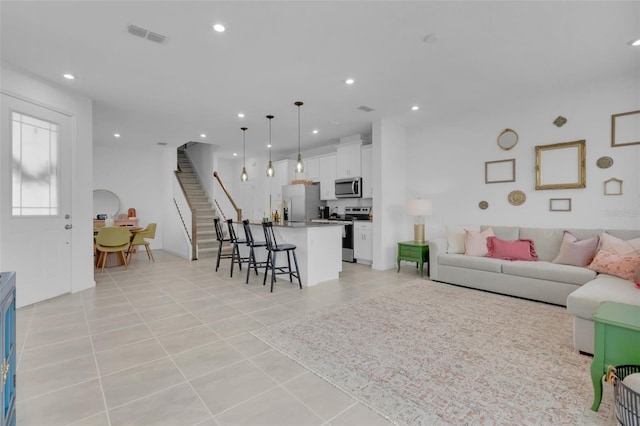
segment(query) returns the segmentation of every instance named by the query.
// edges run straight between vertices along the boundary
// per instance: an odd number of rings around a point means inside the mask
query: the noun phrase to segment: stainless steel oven
[[[342,250],[342,261],[352,263],[355,261],[354,256],[354,231],[353,220],[364,220],[369,218],[371,207],[346,207],[344,216],[336,219],[336,222],[343,225]]]

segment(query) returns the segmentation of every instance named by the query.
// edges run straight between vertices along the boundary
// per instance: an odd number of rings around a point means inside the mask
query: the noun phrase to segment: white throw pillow
[[[480,225],[445,225],[447,236],[447,241],[448,245],[447,249],[447,253],[464,254],[465,252],[465,230],[480,232]]]

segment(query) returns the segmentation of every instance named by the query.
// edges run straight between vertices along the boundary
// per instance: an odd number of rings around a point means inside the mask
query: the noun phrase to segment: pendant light
[[[268,166],[266,172],[266,176],[269,177],[273,177],[275,176],[275,172],[272,164],[271,151],[272,147],[271,138],[271,120],[275,117],[272,115],[267,115],[266,117],[269,121],[269,146],[268,144],[269,152],[269,157]]]
[[[298,108],[298,152],[297,161],[295,169],[296,174],[297,173],[303,173],[304,171],[304,164],[302,160],[300,149],[300,108],[303,104],[303,102],[299,101],[298,101],[294,103]]]
[[[241,129],[243,132],[243,166],[242,170],[241,179],[242,182],[246,182],[248,179],[248,175],[246,169],[246,154],[245,149],[246,143],[246,139],[245,139],[247,127],[242,127]]]

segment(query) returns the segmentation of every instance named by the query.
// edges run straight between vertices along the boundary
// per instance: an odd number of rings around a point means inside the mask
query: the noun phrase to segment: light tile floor
[[[156,263],[148,261],[144,253],[135,254],[129,268],[115,267],[94,273],[97,287],[20,309],[17,313],[18,379],[17,419],[19,425],[202,425],[322,425],[329,426],[364,425],[389,425],[386,420],[251,335],[249,331],[305,313],[343,303],[381,288],[417,278],[416,269],[405,265],[399,274],[395,270],[381,272],[362,265],[344,263],[340,279],[302,289],[280,278],[273,292],[262,286],[262,275],[252,275],[248,285],[244,284],[246,269],[229,277],[229,260],[223,260],[219,271],[214,273],[215,259],[188,261],[162,251],[154,251]]]

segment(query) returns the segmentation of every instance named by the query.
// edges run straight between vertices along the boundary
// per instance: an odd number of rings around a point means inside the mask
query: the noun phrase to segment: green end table
[[[400,271],[401,260],[416,262],[419,267],[420,276],[423,276],[423,266],[426,261],[427,263],[427,273],[429,276],[429,270],[428,257],[429,249],[428,242],[420,243],[412,241],[398,242],[398,251],[397,260],[398,268],[397,272]]]
[[[631,305],[607,301],[599,305],[592,317],[595,323],[595,334],[594,355],[591,367],[591,374],[594,390],[594,400],[591,410],[598,411],[602,396],[602,377],[606,372],[609,365],[615,366],[628,364],[640,365],[640,306]]]

